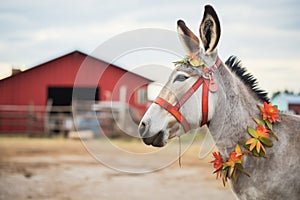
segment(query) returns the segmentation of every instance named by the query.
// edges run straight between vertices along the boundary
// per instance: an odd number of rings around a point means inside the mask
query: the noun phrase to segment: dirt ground
[[[198,144],[191,144],[181,158],[181,168],[177,159],[171,152],[178,151],[177,145],[162,153],[155,148],[146,146],[139,141],[129,141],[115,140],[111,143],[106,140],[88,141],[83,142],[76,140],[58,138],[54,139],[0,137],[0,199],[7,200],[23,199],[54,200],[80,200],[84,199],[91,200],[126,200],[181,199],[179,200],[204,199],[214,200],[221,199],[236,199],[228,186],[223,187],[221,181],[216,179],[212,173],[213,169],[209,162],[213,158],[209,156],[202,159],[198,159]],[[127,171],[140,173],[125,173],[121,171]],[[98,153],[95,147],[99,147]],[[147,171],[152,173],[142,173]]]

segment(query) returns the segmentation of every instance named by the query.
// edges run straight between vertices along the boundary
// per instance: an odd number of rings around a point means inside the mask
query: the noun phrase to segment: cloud
[[[12,70],[12,66],[8,63],[2,62],[0,62],[0,67],[1,71],[0,75],[0,79],[6,78],[6,77],[11,75]]]
[[[175,0],[171,2],[163,0],[159,2],[131,0],[123,1],[103,1],[93,0],[81,1],[77,0],[69,1],[53,1],[49,0],[41,1],[21,1],[1,0],[0,5],[0,56],[1,72],[7,69],[12,65],[22,65],[33,66],[54,57],[75,49],[91,52],[99,45],[113,37],[123,32],[141,28],[162,28],[176,31],[176,21],[183,18],[190,28],[198,35],[198,28],[203,12],[203,7],[207,1],[189,1]],[[267,78],[263,79],[266,72],[272,77],[282,76],[281,80],[292,90],[300,90],[296,82],[300,77],[300,71],[293,67],[299,65],[298,58],[300,51],[300,2],[296,0],[263,1],[259,0],[247,1],[219,1],[215,0],[210,2],[216,9],[221,21],[222,31],[221,40],[219,44],[219,53],[224,60],[229,56],[233,54],[241,58],[262,80],[263,85],[272,90],[282,87],[276,83],[267,82]],[[287,69],[283,72],[279,72],[265,65],[268,63],[278,69],[282,64]],[[268,68],[268,72],[257,69]],[[161,58],[161,63],[165,64],[165,60]],[[159,59],[155,63],[160,63]]]
[[[300,92],[299,81],[299,69],[298,67],[300,63],[300,58],[295,59],[291,59],[287,60],[279,57],[278,58],[268,59],[246,59],[242,60],[243,66],[247,68],[249,72],[255,76],[258,79],[260,87],[266,90],[271,94],[279,90],[283,90],[287,89],[292,90],[296,92]]]

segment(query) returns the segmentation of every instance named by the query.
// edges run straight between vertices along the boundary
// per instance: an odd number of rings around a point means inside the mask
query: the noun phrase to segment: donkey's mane
[[[260,89],[258,86],[258,82],[256,78],[251,74],[247,72],[246,68],[242,67],[241,61],[236,57],[234,56],[230,56],[225,63],[230,69],[231,71],[235,73],[246,86],[253,91],[258,98],[259,99],[262,101],[264,101],[269,102],[268,93],[264,90]]]

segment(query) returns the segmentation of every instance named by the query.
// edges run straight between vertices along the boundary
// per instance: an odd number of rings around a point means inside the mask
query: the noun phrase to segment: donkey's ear
[[[200,35],[203,45],[204,48],[207,53],[211,53],[217,46],[220,36],[221,33],[220,24],[218,17],[215,11],[212,6],[208,5],[206,5],[205,8],[204,15],[199,29]]]
[[[197,36],[185,25],[184,21],[180,20],[178,20],[177,23],[177,29],[179,37],[180,40],[183,46],[188,54],[193,54],[199,51],[200,47],[199,44],[199,40]]]

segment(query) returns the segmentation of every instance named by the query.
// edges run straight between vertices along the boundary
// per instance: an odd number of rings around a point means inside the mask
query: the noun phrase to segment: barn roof
[[[74,50],[74,51],[68,53],[60,56],[39,64],[28,69],[19,73],[10,76],[0,80],[0,82],[4,80],[9,79],[13,77],[21,75],[35,69],[36,68],[40,67],[55,60],[61,59],[61,58],[69,56],[73,54],[80,54],[84,56],[89,57],[104,63],[108,65],[113,66],[122,70],[126,71],[135,75],[143,78],[151,82],[154,81],[150,79],[139,74],[132,72],[129,71],[121,67],[114,64],[109,63],[99,58],[89,55],[78,50]]]
[[[290,103],[291,104],[300,104],[300,95],[288,94],[282,94],[281,93],[280,98],[284,98],[286,102]]]

